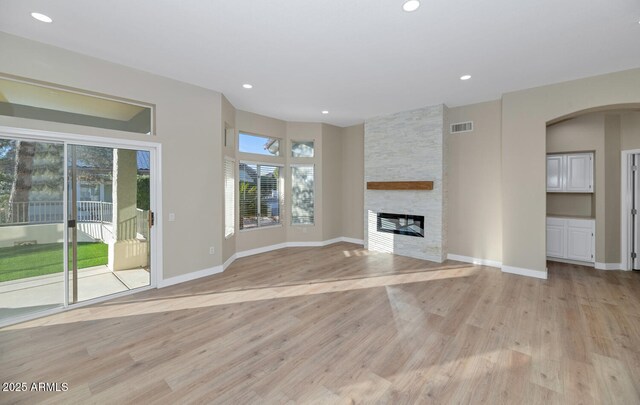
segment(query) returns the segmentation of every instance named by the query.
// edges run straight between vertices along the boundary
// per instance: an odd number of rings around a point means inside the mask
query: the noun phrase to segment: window
[[[292,141],[292,157],[314,157],[314,141]]]
[[[224,187],[225,205],[225,238],[233,237],[235,226],[235,198],[234,173],[235,165],[233,160],[225,159],[224,175],[225,175]]]
[[[280,139],[276,138],[273,138],[256,135],[252,135],[240,132],[239,135],[239,152],[273,156],[279,156]]]
[[[281,167],[272,165],[265,165],[241,162],[239,165],[239,194],[240,216],[240,229],[249,229],[280,224],[280,177]]]
[[[314,165],[291,165],[292,177],[292,224],[306,225],[310,225],[314,224]]]

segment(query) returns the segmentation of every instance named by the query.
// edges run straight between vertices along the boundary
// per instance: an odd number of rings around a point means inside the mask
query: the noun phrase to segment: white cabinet
[[[594,193],[593,179],[594,177],[593,153],[576,153],[574,154],[561,154],[547,155],[547,192]]]
[[[564,165],[563,166],[564,156],[562,155],[547,155],[547,192],[563,192],[563,178],[562,174]]]
[[[546,235],[547,241],[547,256],[552,257],[562,258],[566,257],[566,222],[564,219],[548,218],[547,223]]]
[[[585,262],[595,262],[595,221],[591,219],[584,219],[562,218],[551,217],[547,219],[547,257],[567,259]]]

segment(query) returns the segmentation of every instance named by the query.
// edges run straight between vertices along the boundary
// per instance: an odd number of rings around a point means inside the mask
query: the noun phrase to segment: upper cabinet
[[[575,153],[573,154],[561,154],[547,155],[547,192],[591,193],[594,192],[593,180],[594,176],[593,153]]]
[[[547,192],[563,192],[563,155],[547,155]]]

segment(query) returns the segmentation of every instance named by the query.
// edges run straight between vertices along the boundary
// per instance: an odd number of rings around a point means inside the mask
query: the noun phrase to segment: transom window
[[[248,153],[271,156],[279,156],[280,152],[280,139],[269,137],[244,133],[240,131],[239,136],[239,152]]]
[[[314,157],[314,141],[292,141],[292,157],[310,157],[310,158]]]

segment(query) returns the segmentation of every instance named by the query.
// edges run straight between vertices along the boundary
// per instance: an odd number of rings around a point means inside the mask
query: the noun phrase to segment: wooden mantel
[[[395,181],[391,182],[367,182],[367,189],[370,190],[433,190],[433,181]]]

